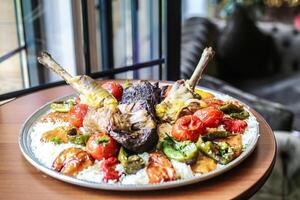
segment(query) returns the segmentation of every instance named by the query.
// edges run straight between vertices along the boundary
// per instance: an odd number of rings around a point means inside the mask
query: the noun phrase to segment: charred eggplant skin
[[[161,99],[161,90],[158,85],[158,82],[152,84],[148,81],[143,81],[139,83],[131,85],[131,86],[126,88],[123,93],[122,99],[119,104],[129,104],[133,103],[140,102],[139,104],[141,105],[141,109],[146,109],[151,115],[154,119],[156,119],[155,112],[155,105],[159,103],[160,103]]]
[[[127,149],[128,149],[136,153],[141,153],[149,151],[153,149],[156,145],[158,141],[158,135],[155,129],[145,129],[140,132],[141,133],[135,134],[134,134],[120,130],[113,130],[109,133],[116,141]]]
[[[157,143],[159,138],[156,130],[157,126],[157,122],[155,114],[155,106],[160,100],[160,94],[161,90],[158,86],[158,83],[151,84],[149,81],[144,81],[137,84],[133,84],[124,90],[122,98],[120,102],[119,108],[122,107],[125,109],[121,112],[126,115],[129,122],[129,127],[127,124],[125,128],[116,123],[114,123],[114,127],[108,132],[117,142],[127,149],[136,153],[140,153],[151,150],[155,147]],[[121,117],[120,121],[124,120]]]

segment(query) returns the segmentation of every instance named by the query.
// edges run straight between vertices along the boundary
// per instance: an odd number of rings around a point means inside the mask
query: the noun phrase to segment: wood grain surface
[[[0,107],[0,154],[1,158],[0,165],[0,199],[20,199],[24,200],[29,199],[33,200],[38,199],[73,200],[86,199],[90,200],[97,199],[105,200],[110,199],[169,199],[174,200],[188,198],[189,200],[196,199],[244,199],[251,196],[264,184],[270,173],[275,163],[276,146],[276,142],[272,131],[268,125],[258,113],[254,112],[260,124],[260,136],[258,145],[252,154],[242,163],[228,172],[212,179],[199,183],[178,188],[157,191],[137,192],[122,192],[98,190],[81,187],[69,184],[50,177],[40,172],[26,161],[22,155],[18,145],[18,137],[20,128],[27,118],[36,110],[47,102],[59,97],[74,93],[74,91],[68,86],[59,86],[30,94],[16,99]]]

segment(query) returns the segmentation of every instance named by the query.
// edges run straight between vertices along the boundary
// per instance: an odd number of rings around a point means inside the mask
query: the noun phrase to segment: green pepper
[[[220,110],[226,114],[237,113],[239,113],[243,111],[243,107],[232,103],[228,103],[220,107]]]
[[[65,101],[61,101],[52,103],[50,105],[51,109],[57,112],[69,112],[69,111],[74,104],[75,104],[74,100],[68,99],[70,100]]]
[[[249,116],[249,112],[245,111],[243,111],[239,113],[231,113],[230,116],[231,117],[235,119],[239,119],[243,120],[248,118]]]
[[[51,138],[50,137],[49,142],[52,142],[56,145],[63,143],[63,141],[57,136],[55,136]]]
[[[200,151],[202,152],[209,157],[213,159],[217,162],[224,165],[227,164],[235,158],[235,155],[233,150],[230,145],[226,142],[213,143],[212,141],[208,141],[204,142],[201,137],[199,139],[196,144]]]
[[[249,112],[245,111],[243,107],[244,106],[240,106],[232,103],[228,103],[220,107],[220,109],[223,113],[227,114],[231,117],[235,119],[247,119],[249,116]]]
[[[129,155],[123,147],[121,147],[118,155],[118,159],[124,168],[126,173],[129,174],[134,174],[139,170],[145,167],[145,163],[143,159],[140,156],[136,155]]]
[[[221,164],[226,164],[228,163],[235,158],[235,155],[233,150],[230,145],[226,142],[222,141],[224,142],[219,142],[218,145],[220,148],[219,148],[221,155],[223,159],[223,163]]]
[[[86,145],[87,142],[90,136],[91,135],[75,135],[73,136],[68,136],[68,138],[69,142],[80,145]]]
[[[203,141],[209,141],[220,138],[225,138],[233,135],[235,135],[227,131],[215,131],[213,132],[212,132],[202,136]]]
[[[185,141],[181,142],[175,140],[169,136],[167,137],[166,137],[162,144],[162,149],[165,154],[168,158],[176,160],[182,162],[188,162],[192,160],[197,157],[198,154],[198,150],[196,144],[189,141]]]

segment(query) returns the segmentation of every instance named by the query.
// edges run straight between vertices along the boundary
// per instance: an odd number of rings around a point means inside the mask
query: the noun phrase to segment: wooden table
[[[20,127],[30,115],[41,106],[50,100],[73,93],[73,90],[68,86],[59,86],[30,94],[16,99],[0,107],[0,154],[1,158],[0,165],[0,199],[40,199],[48,199],[63,200],[70,199],[74,200],[79,199],[87,199],[91,200],[96,199],[172,199],[170,200],[188,198],[189,200],[196,199],[231,199],[235,198],[240,199],[244,199],[251,196],[263,185],[270,174],[275,162],[276,148],[276,144],[274,136],[269,126],[259,114],[255,113],[260,123],[260,135],[258,145],[253,153],[243,163],[226,173],[215,178],[196,184],[179,188],[159,191],[137,192],[119,192],[98,190],[80,187],[65,183],[50,177],[40,172],[26,161],[22,155],[18,145],[18,138]]]

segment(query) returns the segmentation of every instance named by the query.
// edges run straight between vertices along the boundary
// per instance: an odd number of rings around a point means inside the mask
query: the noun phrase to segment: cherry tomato
[[[246,122],[242,120],[237,120],[229,118],[225,118],[225,120],[224,118],[222,122],[224,126],[224,128],[227,132],[228,131],[236,133],[244,133],[245,130],[248,125],[247,122]]]
[[[220,125],[224,115],[223,112],[222,112],[216,108],[212,107],[208,107],[199,110],[194,113],[194,116],[198,117],[203,123],[204,125],[204,127],[215,128],[219,126]]]
[[[116,157],[110,157],[102,162],[101,169],[103,171],[104,175],[103,179],[107,182],[109,180],[119,180],[120,176],[120,173],[114,169],[119,162]]]
[[[154,153],[150,153],[149,164],[147,167],[146,171],[149,179],[149,183],[160,183],[164,181],[167,181],[176,180],[176,173],[169,159],[163,154],[159,152],[152,152]]]
[[[109,81],[105,83],[101,86],[108,91],[119,101],[122,99],[123,90],[122,86],[118,83],[114,81]]]
[[[77,127],[82,127],[82,123],[84,118],[86,114],[88,109],[88,105],[84,104],[78,104],[74,106],[70,109],[69,114],[70,112],[69,118],[69,122],[73,125]]]
[[[114,157],[117,156],[118,150],[119,150],[119,146],[117,142],[110,136],[107,134],[103,132],[99,132],[101,133],[96,133],[91,136],[88,141],[86,145],[86,148],[93,158],[97,160],[100,160],[104,158]]]
[[[200,134],[204,133],[205,129],[202,122],[201,121],[198,117],[191,115],[186,115],[178,119],[173,127],[171,134],[173,137],[180,141],[189,140],[195,142],[197,141]]]

